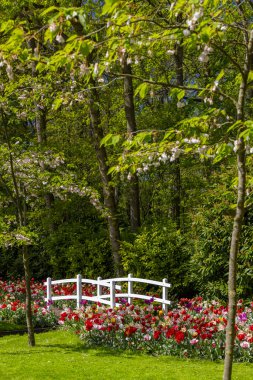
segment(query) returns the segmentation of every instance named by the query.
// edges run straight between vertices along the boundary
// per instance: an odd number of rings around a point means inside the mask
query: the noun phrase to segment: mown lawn
[[[217,380],[222,378],[222,373],[223,367],[222,363],[213,363],[205,361],[189,360],[185,360],[169,357],[153,357],[125,352],[117,352],[113,350],[93,349],[88,349],[83,346],[77,337],[66,331],[55,331],[36,335],[36,347],[30,349],[27,345],[27,336],[8,336],[0,338],[0,379],[7,379],[16,380],[23,379],[30,380],[34,379],[38,380],[43,379],[63,379],[70,380],[74,379],[109,380],[129,380],[142,379],[159,380],[163,379],[170,380]],[[245,364],[235,364],[233,380],[248,380],[253,379],[253,365]]]

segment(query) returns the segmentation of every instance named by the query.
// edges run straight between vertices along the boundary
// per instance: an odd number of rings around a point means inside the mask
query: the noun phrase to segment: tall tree
[[[127,55],[124,51],[122,54],[122,72],[124,75],[123,83],[124,89],[124,103],[125,113],[127,124],[127,130],[130,140],[137,131],[135,112],[134,99],[133,81],[131,76],[132,74],[132,70],[130,62],[129,63]],[[130,217],[130,223],[132,231],[136,232],[140,226],[141,223],[140,218],[139,183],[137,173],[133,173],[129,181],[129,195]]]

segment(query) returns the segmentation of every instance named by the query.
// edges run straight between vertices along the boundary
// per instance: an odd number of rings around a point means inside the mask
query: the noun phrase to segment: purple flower
[[[154,302],[154,297],[152,297],[148,300],[145,300],[144,302],[149,305],[153,302]]]
[[[244,322],[247,321],[248,317],[247,319],[247,315],[246,312],[242,312],[242,313],[238,315],[239,320],[240,322]]]

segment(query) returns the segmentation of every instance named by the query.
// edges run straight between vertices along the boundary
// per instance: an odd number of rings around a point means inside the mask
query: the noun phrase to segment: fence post
[[[98,280],[97,285],[97,302],[100,302],[100,298],[102,294],[102,284],[101,286],[99,282],[103,279],[101,277],[97,277],[97,282]]]
[[[162,291],[163,306],[162,306],[163,308],[163,310],[166,314],[168,311],[168,305],[163,302],[168,300],[168,288],[165,286],[163,286]],[[167,284],[168,282],[168,281],[165,277],[163,280],[163,284]]]
[[[131,304],[132,304],[132,299],[131,295],[133,294],[133,289],[132,274],[128,274],[128,303]]]
[[[82,295],[82,277],[79,273],[77,276],[77,309],[81,307]]]
[[[47,279],[47,309],[49,310],[52,303],[52,298],[51,283],[51,279],[49,276]]]
[[[115,281],[112,280],[110,284],[110,304],[111,308],[114,308],[115,306]]]

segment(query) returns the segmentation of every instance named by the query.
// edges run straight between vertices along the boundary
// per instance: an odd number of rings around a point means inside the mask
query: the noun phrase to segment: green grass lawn
[[[0,338],[0,378],[15,380],[24,379],[29,380],[34,379],[38,380],[53,379],[76,380],[80,379],[103,380],[139,380],[143,379],[158,380],[164,379],[169,380],[217,380],[222,378],[223,364],[204,361],[192,360],[185,360],[169,357],[154,357],[126,352],[122,353],[113,350],[97,349],[88,349],[84,347],[77,337],[66,331],[55,331],[36,335],[36,347],[30,349],[27,344],[27,336],[8,336]],[[253,379],[253,365],[245,364],[235,364],[233,380],[249,380]]]

